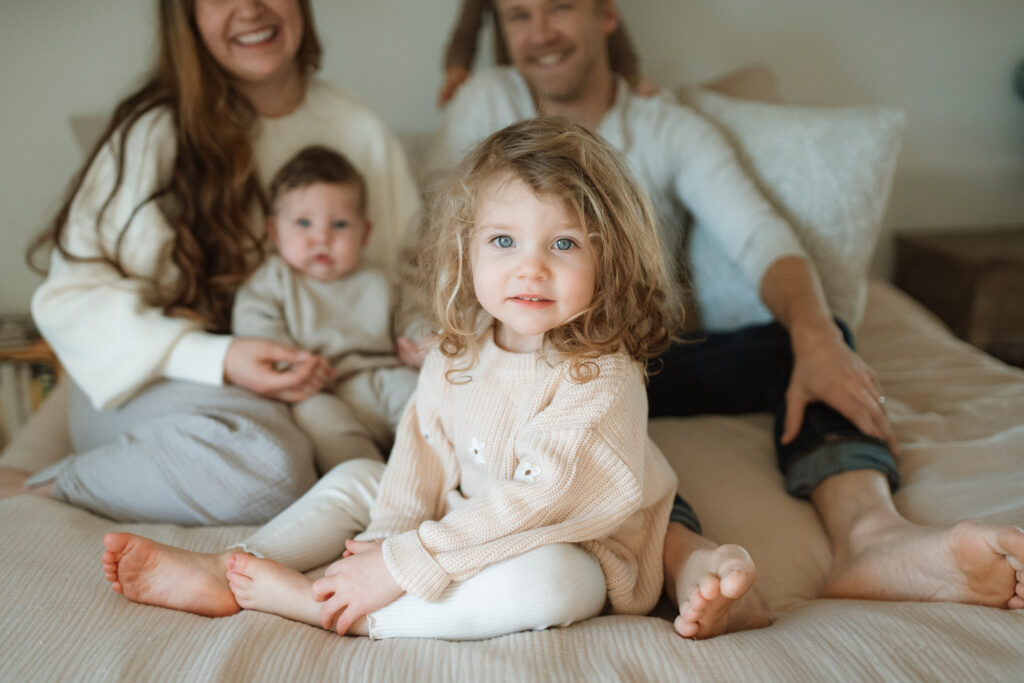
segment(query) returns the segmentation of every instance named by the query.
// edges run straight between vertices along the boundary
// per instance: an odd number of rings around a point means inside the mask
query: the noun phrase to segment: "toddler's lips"
[[[554,301],[541,296],[531,295],[519,295],[508,298],[512,303],[529,308],[540,308],[552,305]]]

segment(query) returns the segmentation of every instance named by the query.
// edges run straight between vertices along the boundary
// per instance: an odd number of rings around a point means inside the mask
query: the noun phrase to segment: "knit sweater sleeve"
[[[365,531],[358,536],[359,540],[376,540],[386,538],[415,528],[425,520],[439,518],[444,514],[447,494],[458,486],[459,470],[452,445],[445,431],[438,409],[441,403],[446,382],[444,375],[445,364],[438,352],[432,351],[426,358],[418,379],[416,390],[410,398],[397,428],[395,442],[375,501],[371,510],[371,522]]]
[[[286,285],[284,280],[289,275],[287,266],[279,256],[271,255],[250,277],[236,294],[232,312],[232,331],[235,335],[267,339],[298,348],[299,344],[288,329],[282,296]]]
[[[428,600],[436,599],[450,582],[465,580],[491,564],[547,544],[563,542],[579,542],[607,537],[640,507],[642,501],[646,430],[646,418],[639,371],[622,361],[602,364],[601,377],[581,385],[565,381],[553,401],[519,432],[513,445],[519,464],[507,479],[495,481],[490,490],[449,511],[440,521],[424,521],[418,528],[388,539],[383,547],[386,565],[396,580],[407,592]]]
[[[156,109],[142,116],[125,134],[116,133],[101,150],[86,173],[81,186],[71,205],[63,244],[74,257],[93,259],[114,254],[120,256],[124,274],[102,261],[66,259],[54,250],[47,279],[32,296],[32,316],[66,369],[98,409],[119,405],[148,383],[165,376],[219,385],[223,380],[223,363],[231,337],[205,333],[194,319],[166,315],[155,303],[159,289],[174,286],[180,274],[170,257],[175,231],[154,196],[165,184],[173,168],[176,146],[173,124],[168,110]],[[124,166],[120,184],[111,197],[117,176],[117,159],[123,145]]]

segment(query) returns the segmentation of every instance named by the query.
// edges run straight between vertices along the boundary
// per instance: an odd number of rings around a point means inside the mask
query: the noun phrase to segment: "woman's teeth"
[[[270,28],[261,30],[241,35],[236,38],[236,41],[244,45],[250,45],[266,41],[273,37],[276,29]]]

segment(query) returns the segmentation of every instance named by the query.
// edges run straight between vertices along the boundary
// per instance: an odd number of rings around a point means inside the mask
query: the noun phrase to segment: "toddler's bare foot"
[[[747,551],[740,546],[728,544],[716,547],[696,549],[689,556],[682,570],[676,577],[675,594],[679,597],[679,613],[674,622],[675,629],[683,638],[706,639],[726,633],[765,627],[771,624],[772,618],[752,589],[756,578],[756,569]]]
[[[240,611],[225,578],[227,554],[205,554],[168,546],[146,538],[127,533],[109,533],[104,538],[105,553],[101,556],[105,574],[114,591],[135,602],[165,607],[211,617],[227,616]]]
[[[275,614],[297,621],[319,627],[321,604],[312,599],[312,579],[275,561],[257,558],[243,553],[235,553],[228,558],[226,578],[236,601],[242,608]]]
[[[1009,609],[1024,609],[1024,531],[1014,527],[996,527],[965,521],[946,528],[920,526],[904,521],[879,525],[865,518],[850,535],[849,545],[837,548],[833,568],[823,590],[823,597],[884,600],[960,602]]]

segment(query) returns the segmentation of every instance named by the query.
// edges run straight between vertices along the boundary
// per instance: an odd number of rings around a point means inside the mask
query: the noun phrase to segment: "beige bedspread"
[[[215,620],[132,603],[111,592],[99,566],[102,534],[113,529],[126,529],[197,550],[217,550],[245,535],[246,528],[185,529],[168,525],[120,525],[49,500],[22,497],[0,502],[0,681],[111,680],[424,680],[428,681],[665,680],[978,680],[1021,680],[1024,675],[1024,613],[961,605],[819,600],[814,597],[831,561],[828,543],[810,506],[785,496],[775,467],[766,414],[735,418],[660,419],[652,423],[651,432],[679,472],[681,492],[695,505],[710,537],[746,545],[759,565],[761,594],[781,617],[772,627],[696,643],[676,637],[669,622],[655,617],[601,617],[564,629],[517,634],[473,644],[418,640],[374,641],[342,637],[266,614],[246,613]],[[1024,372],[1006,366],[954,339],[931,316],[889,285],[872,283],[866,319],[858,332],[860,351],[881,376],[903,452],[898,461],[905,486],[895,495],[898,508],[914,521],[945,524],[965,517],[1024,526]],[[34,431],[18,439],[2,460],[6,463],[42,462],[58,431]]]

